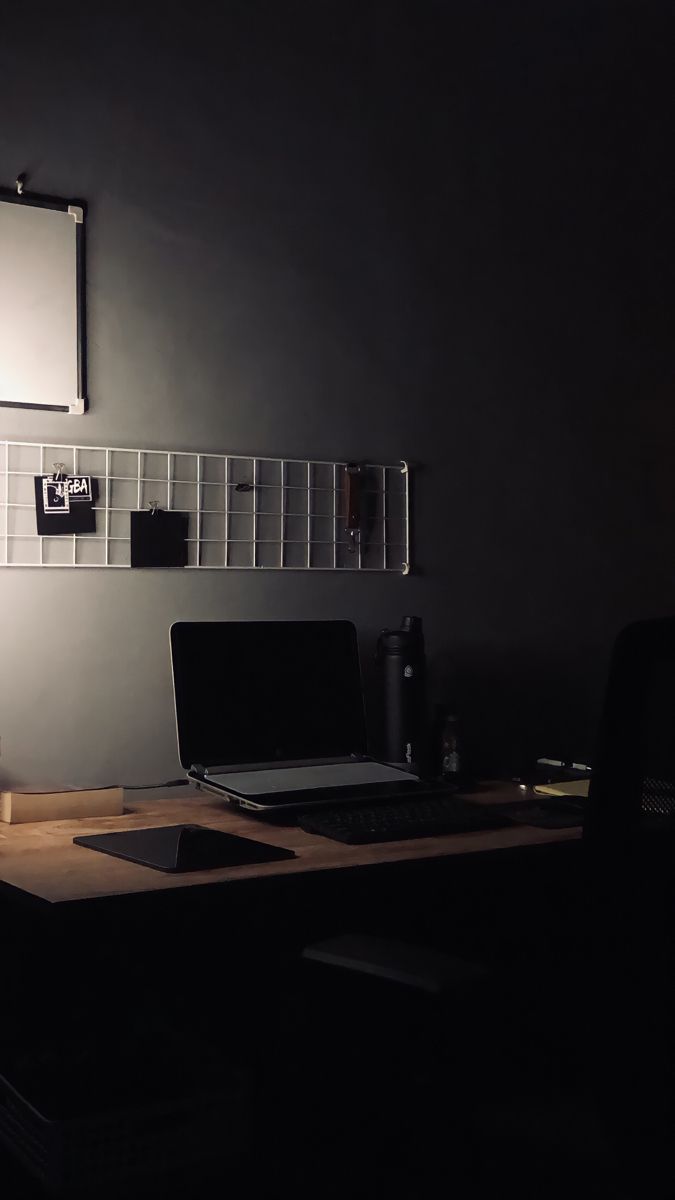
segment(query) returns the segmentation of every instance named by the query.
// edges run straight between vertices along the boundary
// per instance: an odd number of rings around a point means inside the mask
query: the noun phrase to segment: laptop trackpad
[[[377,762],[355,762],[351,763],[319,764],[308,766],[227,772],[208,776],[208,781],[246,796],[256,796],[323,788],[365,786],[372,784],[418,782],[418,776]]]

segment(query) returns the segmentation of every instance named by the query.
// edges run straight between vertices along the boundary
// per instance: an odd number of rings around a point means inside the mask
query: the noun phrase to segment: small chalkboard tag
[[[163,510],[156,507],[149,511],[132,511],[130,515],[131,553],[131,567],[148,567],[159,568],[187,566],[187,543],[189,515],[187,513]]]
[[[42,536],[65,535],[96,533],[96,515],[92,505],[97,495],[97,481],[88,476],[66,476],[59,473],[34,477],[37,533]]]
[[[96,482],[90,476],[82,475],[68,475],[66,479],[70,504],[75,503],[93,503],[97,497]]]
[[[64,478],[56,479],[52,476],[42,477],[43,510],[45,514],[69,512],[69,490]]]

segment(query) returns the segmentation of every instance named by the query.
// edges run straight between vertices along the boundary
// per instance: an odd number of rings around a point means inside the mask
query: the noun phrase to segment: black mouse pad
[[[296,857],[293,851],[199,825],[176,825],[77,837],[73,839],[75,844],[165,872],[185,872],[213,868],[279,861]]]

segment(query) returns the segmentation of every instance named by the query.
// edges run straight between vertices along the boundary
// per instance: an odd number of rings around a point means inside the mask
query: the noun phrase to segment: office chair
[[[675,617],[630,624],[618,635],[613,650],[589,794],[588,811],[584,829],[586,843],[600,852],[631,852],[644,834],[669,832],[675,812]]]
[[[627,1166],[645,1186],[648,1167],[654,1176],[653,1195],[670,1194],[659,1190],[655,1179],[662,1178],[669,1190],[675,1186],[675,1168],[669,1160],[675,1108],[675,1080],[672,1067],[675,1045],[671,1015],[675,1001],[673,939],[675,908],[675,617],[632,623],[619,634],[613,650],[584,828],[585,866],[594,944],[604,968],[595,995],[601,1079],[600,1090],[626,1153]]]
[[[658,967],[665,979],[672,935],[673,855],[675,848],[675,617],[632,623],[618,635],[613,649],[584,825],[586,880],[594,924],[593,941],[608,950],[615,962],[631,963],[636,990],[646,991],[638,979]],[[656,994],[664,995],[660,985]]]

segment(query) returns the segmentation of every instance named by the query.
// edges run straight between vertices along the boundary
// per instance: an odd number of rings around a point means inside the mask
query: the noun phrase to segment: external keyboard
[[[349,844],[363,844],[411,839],[443,834],[462,833],[502,828],[513,823],[508,817],[454,795],[445,794],[426,798],[401,799],[365,805],[355,804],[326,808],[322,807],[299,815],[298,821],[303,830]]]

